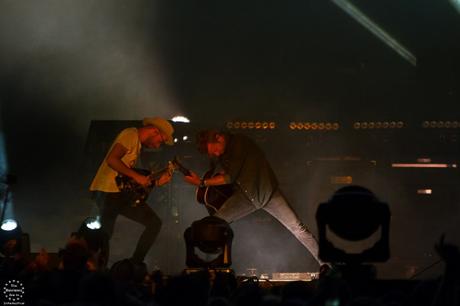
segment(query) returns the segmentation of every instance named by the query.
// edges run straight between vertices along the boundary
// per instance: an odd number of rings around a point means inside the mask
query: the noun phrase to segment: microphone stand
[[[5,216],[8,202],[10,190],[10,185],[15,184],[17,180],[16,177],[16,176],[8,174],[6,177],[5,181],[1,183],[6,184],[6,188],[3,203],[2,211],[0,219],[0,223],[1,221],[3,223]]]

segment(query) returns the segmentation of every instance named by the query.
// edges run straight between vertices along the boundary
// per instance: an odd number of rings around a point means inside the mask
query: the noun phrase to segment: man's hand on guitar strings
[[[139,174],[136,175],[132,177],[136,182],[142,186],[148,186],[152,183],[150,177]]]
[[[156,184],[157,186],[161,186],[166,184],[170,181],[172,177],[171,173],[167,172],[163,173],[157,181],[156,179]]]

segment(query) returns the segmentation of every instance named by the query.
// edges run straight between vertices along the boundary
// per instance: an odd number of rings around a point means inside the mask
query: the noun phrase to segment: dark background
[[[31,234],[32,251],[42,247],[55,252],[85,217],[96,212],[86,190],[97,166],[116,132],[130,122],[148,116],[186,115],[193,122],[188,126],[177,127],[180,133],[191,135],[198,129],[207,126],[224,127],[227,121],[275,121],[278,127],[272,131],[242,131],[253,136],[265,150],[292,205],[306,223],[316,232],[314,216],[317,205],[343,185],[331,184],[330,177],[352,175],[353,182],[370,187],[393,210],[392,257],[381,270],[384,277],[407,277],[438,259],[431,249],[441,233],[446,232],[448,240],[459,242],[457,221],[459,214],[458,170],[454,168],[433,170],[390,168],[393,161],[413,162],[420,157],[429,157],[435,162],[458,163],[458,128],[422,128],[423,121],[459,121],[460,16],[450,1],[356,1],[352,2],[418,58],[414,67],[330,1],[50,1],[0,1],[0,35],[1,171],[17,175],[18,183],[12,187],[12,207],[23,228]],[[234,259],[236,272],[244,273],[246,268],[255,267],[261,272],[288,271],[317,271],[313,260],[294,239],[263,211],[235,224],[236,233]],[[205,210],[194,203],[193,188],[184,185],[179,175],[170,186],[154,192],[150,201],[164,221],[161,237],[149,255],[148,264],[174,274],[183,268],[182,231],[194,220],[205,215]],[[121,218],[114,239],[114,259],[127,257],[134,246],[131,236],[137,237],[137,226]],[[166,160],[175,154],[185,155],[184,161],[199,171],[204,171],[207,163],[195,153],[192,143],[185,143],[152,154],[153,159]],[[291,131],[288,125],[292,122],[339,122],[339,131]],[[354,130],[355,121],[403,121],[404,129]],[[417,196],[416,189],[432,187],[433,196]]]

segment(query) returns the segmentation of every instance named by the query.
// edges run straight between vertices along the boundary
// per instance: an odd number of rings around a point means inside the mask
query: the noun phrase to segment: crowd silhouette
[[[182,274],[168,277],[158,270],[150,271],[145,263],[136,263],[129,259],[120,260],[109,267],[99,259],[99,250],[90,247],[85,238],[73,233],[56,257],[43,249],[32,257],[28,250],[24,250],[17,237],[12,237],[1,244],[0,281],[1,286],[12,280],[20,281],[24,287],[23,305],[129,305],[180,306],[187,305],[200,306],[337,306],[341,305],[356,306],[417,306],[421,305],[438,306],[460,306],[460,252],[457,246],[446,242],[444,235],[433,247],[445,266],[444,272],[437,278],[429,280],[378,280],[373,273],[361,273],[369,270],[364,260],[358,263],[336,260],[331,262],[331,268],[321,273],[319,279],[308,282],[298,281],[288,282],[282,285],[252,277],[237,276],[230,272],[219,272],[203,269],[192,272],[184,270]],[[376,199],[369,190],[358,186],[351,186],[336,192],[332,198],[336,200],[345,194],[347,203],[366,194],[371,199]],[[346,225],[340,230],[347,230]]]

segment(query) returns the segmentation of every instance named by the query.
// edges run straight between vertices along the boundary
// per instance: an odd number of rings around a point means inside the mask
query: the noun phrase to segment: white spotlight
[[[183,116],[175,116],[171,119],[174,123],[175,122],[190,123],[190,121],[187,117]]]
[[[188,136],[183,136],[183,141],[184,141],[188,140]]]
[[[11,231],[17,228],[17,222],[15,220],[11,219],[5,219],[2,223],[1,228],[2,230],[7,231]]]
[[[87,218],[89,219],[85,221],[87,228],[91,229],[92,230],[100,229],[101,228],[101,224],[99,220],[99,218]]]

